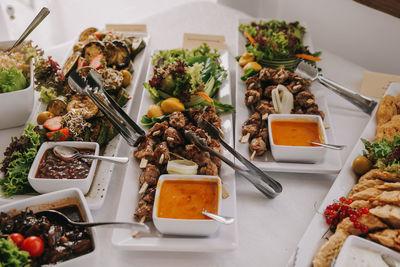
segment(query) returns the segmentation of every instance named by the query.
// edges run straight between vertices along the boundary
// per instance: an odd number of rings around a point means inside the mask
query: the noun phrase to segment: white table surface
[[[245,266],[285,266],[319,205],[332,185],[335,175],[272,173],[271,175],[283,185],[283,193],[274,200],[266,199],[244,179],[237,177],[237,197],[239,241],[239,247],[231,252],[214,254],[210,253],[167,253],[118,251],[111,244],[111,229],[98,229],[99,244],[96,256],[88,259],[83,263],[89,266]],[[237,21],[239,17],[247,17],[244,13],[209,2],[183,4],[159,14],[137,20],[124,16],[114,23],[146,23],[151,36],[150,49],[176,48],[181,46],[184,32],[225,35],[231,58],[232,90],[235,90],[234,59],[236,49]],[[370,118],[349,103],[327,90],[326,93],[337,143],[348,145],[341,153],[343,163]],[[326,76],[353,90],[358,90],[365,69],[318,47],[314,48],[323,51],[323,60],[320,64]],[[92,212],[95,220],[109,220],[115,217],[124,172],[124,168],[116,168],[102,209]],[[0,151],[4,151],[12,136],[20,135],[24,127],[20,127],[0,131]],[[48,50],[47,53],[60,62],[62,61],[71,41]],[[132,114],[137,111],[139,103],[135,103]],[[128,151],[120,151],[122,156]],[[144,78],[144,71],[141,76],[142,82]]]

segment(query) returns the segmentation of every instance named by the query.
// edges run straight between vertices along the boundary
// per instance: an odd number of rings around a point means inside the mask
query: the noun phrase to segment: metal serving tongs
[[[205,141],[190,131],[185,131],[185,137],[204,150],[208,151],[211,154],[219,158],[235,170],[244,177],[250,182],[260,191],[269,198],[274,198],[282,192],[282,188],[281,184],[265,173],[249,161],[228,144],[224,141],[220,134],[220,131],[213,125],[206,120],[201,117],[198,122],[199,126],[204,129],[209,133],[211,137],[217,140],[232,154],[241,162],[248,168],[245,170],[228,159],[219,153],[209,147]]]
[[[81,94],[86,94],[93,101],[109,120],[130,146],[136,146],[141,137],[145,135],[145,131],[132,120],[106,91],[103,87],[103,82],[94,70],[91,69],[85,81],[76,71],[72,71],[69,75],[68,80],[69,85]]]

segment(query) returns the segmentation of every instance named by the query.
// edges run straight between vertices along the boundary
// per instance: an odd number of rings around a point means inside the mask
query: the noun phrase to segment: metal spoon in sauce
[[[79,153],[79,152],[80,151],[75,148],[67,146],[55,146],[53,149],[54,154],[59,158],[65,161],[72,161],[78,158],[87,158],[94,159],[103,160],[115,163],[119,163],[119,164],[123,163],[127,163],[130,159],[127,157],[108,157],[104,156],[88,155],[84,155]]]
[[[208,211],[203,210],[202,213],[204,215],[214,220],[223,224],[231,224],[233,223],[235,219],[231,217],[228,217],[219,215],[212,213],[206,212]]]
[[[34,214],[37,216],[45,216],[49,218],[56,218],[77,227],[88,227],[111,225],[114,227],[119,228],[124,228],[128,229],[142,232],[147,233],[151,232],[150,231],[149,227],[143,223],[131,222],[95,222],[91,223],[87,222],[76,222],[71,220],[64,214],[56,210],[43,210],[45,211],[40,211]]]
[[[347,146],[343,145],[340,145],[328,144],[316,142],[310,142],[310,144],[316,145],[331,149],[336,150],[342,150]]]

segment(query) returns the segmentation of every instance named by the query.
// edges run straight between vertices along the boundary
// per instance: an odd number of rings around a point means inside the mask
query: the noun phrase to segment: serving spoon
[[[40,211],[35,213],[36,216],[45,216],[49,218],[56,218],[61,220],[74,226],[81,227],[87,227],[104,226],[109,225],[118,228],[124,228],[132,230],[134,230],[142,232],[149,233],[150,231],[149,227],[143,223],[131,222],[92,222],[94,223],[86,222],[77,222],[73,221],[70,219],[64,214],[63,213],[56,210],[43,210],[45,211]]]
[[[204,210],[203,209],[202,214],[214,220],[223,224],[231,224],[233,223],[235,219],[231,217],[223,216],[208,212]]]
[[[316,142],[310,142],[310,144],[311,144],[324,147],[329,149],[338,150],[342,150],[347,146],[343,145],[340,145],[328,144]]]
[[[50,12],[48,8],[45,7],[44,6],[32,21],[26,29],[21,35],[18,40],[14,43],[12,47],[9,48],[5,51],[9,52],[23,42],[29,35],[43,20]]]
[[[111,162],[121,164],[126,163],[130,160],[129,159],[128,157],[108,157],[104,156],[88,155],[84,155],[82,154],[75,148],[67,146],[55,146],[53,149],[54,154],[59,158],[65,161],[72,161],[79,158],[85,158],[103,160]]]

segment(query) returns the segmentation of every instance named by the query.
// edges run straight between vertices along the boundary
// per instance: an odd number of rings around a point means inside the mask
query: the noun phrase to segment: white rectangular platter
[[[253,163],[258,167],[266,171],[277,172],[315,173],[337,173],[340,171],[342,164],[339,152],[335,150],[328,150],[324,158],[320,161],[314,164],[302,163],[275,162],[270,151],[268,151],[262,156],[254,158]],[[244,103],[244,95],[247,89],[246,85],[240,78],[243,74],[242,68],[236,63],[236,84],[235,101],[236,105],[235,130],[235,147],[238,152],[247,157],[250,157],[249,144],[242,144],[239,140],[242,130],[242,125],[252,114],[250,110]],[[329,143],[335,143],[335,138],[326,98],[325,97],[324,92],[325,88],[318,83],[313,83],[313,84],[310,90],[315,96],[316,102],[321,110],[325,113],[325,118],[324,122],[330,127],[326,131]],[[245,51],[246,38],[236,28],[237,34],[237,55],[242,55]],[[243,23],[249,23],[253,21],[268,21],[272,19],[262,19],[257,18],[253,19],[239,19],[239,23],[237,26]],[[311,39],[309,34],[305,34],[304,39],[304,43],[308,45],[313,52]]]
[[[132,231],[121,229],[113,229],[112,240],[113,245],[120,249],[127,250],[150,251],[176,251],[199,252],[212,252],[232,250],[237,247],[238,241],[236,207],[235,172],[227,165],[224,162],[220,170],[220,175],[223,185],[230,195],[228,198],[222,200],[222,210],[221,215],[229,216],[236,218],[235,222],[230,225],[221,225],[218,231],[210,237],[184,237],[169,235],[163,235],[156,231],[152,223],[148,223],[152,230],[151,234],[142,234],[135,238],[132,237]],[[138,191],[139,177],[142,171],[139,167],[139,162],[132,156],[133,148],[130,154],[130,161],[127,167],[122,188],[121,196],[116,217],[116,221],[132,221],[134,212],[137,205],[139,196]],[[222,122],[222,129],[225,134],[225,139],[229,144],[233,145],[232,118],[232,114],[224,114],[221,116]],[[229,72],[227,77],[218,92],[218,98],[222,103],[232,104]],[[141,103],[136,121],[140,121],[143,115],[146,114],[148,108],[153,102],[147,90],[142,87],[142,94]],[[221,55],[221,63],[224,68],[228,70],[228,51],[220,51]],[[151,79],[153,72],[153,67],[150,60],[145,81]],[[233,157],[223,148],[223,154],[233,161]]]
[[[342,196],[346,196],[351,190],[355,184],[358,178],[352,170],[352,163],[355,157],[361,155],[364,148],[363,144],[360,139],[355,146],[324,200],[316,213],[306,231],[302,237],[297,247],[293,261],[293,266],[311,266],[312,259],[325,240],[324,237],[328,230],[328,226],[325,221],[323,214],[324,208],[335,200],[339,199]],[[373,140],[376,133],[376,110],[371,114],[371,118],[363,132],[360,138],[363,138],[367,140]],[[392,83],[386,93],[396,97],[400,92],[400,83]]]
[[[100,208],[103,204],[108,188],[109,184],[115,165],[112,163],[104,161],[99,161],[91,187],[89,191],[85,196],[90,209],[95,210]],[[145,33],[129,33],[132,35],[142,37],[146,44],[146,47],[135,58],[133,64],[133,72],[131,84],[126,88],[127,92],[131,98],[125,106],[124,111],[129,114],[133,106],[133,102],[138,94],[136,88],[138,88],[140,74],[143,68],[145,55],[149,44],[150,36]],[[118,135],[108,143],[102,155],[107,156],[117,156],[121,144],[126,143],[124,139],[119,135]],[[7,198],[0,194],[0,205],[12,201],[26,198],[34,196],[35,194],[18,195]],[[36,118],[38,114],[46,109],[46,104],[40,103],[32,113],[30,123],[36,125]],[[72,45],[65,57],[63,62],[65,62],[72,53]]]

